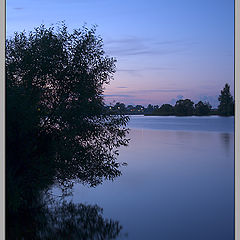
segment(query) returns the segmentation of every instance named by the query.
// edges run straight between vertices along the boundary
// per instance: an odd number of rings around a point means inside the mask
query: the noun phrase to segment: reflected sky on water
[[[129,128],[151,129],[179,131],[203,131],[230,132],[234,132],[234,117],[207,116],[200,116],[202,117],[194,116],[187,117],[179,116],[181,117],[171,116],[154,116],[132,115],[129,124]]]
[[[194,117],[183,118],[169,117],[152,117],[134,116],[130,122],[131,131],[130,136],[131,140],[129,146],[120,150],[119,162],[127,162],[128,166],[122,168],[123,175],[112,182],[106,182],[95,188],[89,188],[77,184],[74,189],[73,202],[80,203],[97,204],[102,207],[104,216],[119,220],[123,228],[123,233],[128,233],[128,239],[153,239],[174,240],[178,239],[191,240],[226,240],[233,239],[234,225],[234,145],[233,118],[213,117],[208,118]]]

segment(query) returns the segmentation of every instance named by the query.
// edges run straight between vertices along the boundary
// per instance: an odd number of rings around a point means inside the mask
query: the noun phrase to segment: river
[[[119,239],[139,240],[143,239],[160,240],[227,240],[234,239],[234,118],[213,116],[207,117],[184,117],[132,116],[129,125],[131,130],[129,136],[131,140],[129,146],[120,149],[119,162],[127,162],[127,166],[121,167],[122,175],[114,181],[107,181],[93,189],[79,184],[75,185],[72,198],[73,202],[77,203],[96,204],[102,208],[104,217],[119,221],[123,228]]]

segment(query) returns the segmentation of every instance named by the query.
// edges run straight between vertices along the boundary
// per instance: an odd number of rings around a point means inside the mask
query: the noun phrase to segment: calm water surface
[[[156,117],[132,116],[129,125],[131,129],[130,136],[131,140],[129,146],[120,150],[119,162],[127,162],[128,166],[122,168],[123,175],[112,182],[106,182],[95,188],[90,188],[80,185],[76,185],[72,199],[76,203],[96,204],[103,208],[104,217],[119,221],[123,227],[122,234],[119,239],[129,239],[138,240],[142,239],[177,240],[229,240],[234,239],[234,118],[216,117]]]

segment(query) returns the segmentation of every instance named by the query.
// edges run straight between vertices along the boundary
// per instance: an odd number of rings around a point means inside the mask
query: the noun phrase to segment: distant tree
[[[148,105],[145,111],[148,113],[152,113],[154,109],[153,105],[149,104]]]
[[[187,99],[183,100],[178,100],[175,105],[174,107],[174,111],[176,115],[181,116],[189,116],[193,115],[194,107],[193,108],[194,104],[190,99]]]
[[[28,34],[24,32],[17,33],[6,41],[6,116],[7,127],[6,131],[7,199],[8,208],[12,211],[17,210],[21,204],[28,204],[50,185],[57,182],[63,187],[71,185],[71,181],[79,181],[94,186],[101,183],[103,179],[113,179],[121,174],[117,160],[118,152],[117,148],[128,143],[126,136],[128,132],[126,125],[128,121],[128,117],[121,115],[110,115],[104,107],[103,95],[104,85],[109,83],[115,70],[115,59],[105,56],[102,39],[96,35],[95,29],[82,28],[69,33],[67,28],[64,24],[57,29],[53,27],[47,28],[43,25]]]
[[[196,104],[195,105],[195,111],[194,111],[196,115],[200,116],[204,115],[208,115],[210,113],[211,109],[212,106],[207,102],[203,103],[204,102],[200,101]]]
[[[132,105],[128,105],[127,108],[129,110],[133,109],[135,107]]]
[[[230,92],[230,86],[227,84],[225,84],[225,86],[221,92],[221,93],[218,98],[218,99],[220,102],[219,106],[218,107],[219,114],[225,116],[229,116],[234,115],[234,103],[233,98]]]
[[[129,105],[128,104],[127,109],[133,109],[135,107],[133,105]]]
[[[114,109],[118,111],[118,110],[124,112],[126,109],[126,107],[124,103],[117,102],[114,106]]]
[[[142,113],[140,112],[144,112],[144,106],[140,105],[136,105],[135,109],[137,110],[135,111]]]
[[[174,107],[172,105],[168,104],[164,104],[156,111],[159,113],[163,115],[173,115],[174,113]]]
[[[129,114],[133,114],[134,112],[134,106],[132,105],[128,105],[126,108],[126,113]]]

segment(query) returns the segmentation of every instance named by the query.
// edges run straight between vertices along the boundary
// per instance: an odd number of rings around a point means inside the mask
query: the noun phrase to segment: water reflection
[[[115,239],[120,235],[122,228],[118,221],[115,221],[111,219],[105,219],[103,216],[103,209],[96,205],[75,204],[71,202],[58,202],[54,201],[54,203],[49,204],[35,203],[33,208],[25,209],[17,214],[8,217],[7,232],[7,239],[35,239],[39,240],[52,239],[64,240],[69,239],[78,239],[82,240],[91,239]]]
[[[225,118],[216,119],[220,121],[218,126],[222,126],[221,131],[207,131],[207,126],[201,125],[203,131],[165,130],[147,129],[139,125],[137,129],[132,129],[130,133],[131,142],[128,148],[122,148],[118,161],[122,162],[127,161],[128,167],[124,169],[122,176],[113,182],[107,181],[95,188],[88,188],[80,184],[75,186],[72,200],[74,203],[57,204],[51,208],[37,208],[29,210],[16,217],[8,232],[14,235],[12,239],[64,239],[108,239],[113,238],[120,239],[124,238],[123,231],[127,231],[131,240],[160,239],[174,240],[178,239],[191,240],[216,240],[234,239],[234,166],[233,131],[226,132]],[[100,208],[96,204],[104,208],[104,217]],[[117,218],[120,222],[112,220]],[[88,206],[81,203],[87,202]],[[120,224],[124,225],[124,230]],[[232,120],[228,117],[227,121]]]
[[[217,116],[199,117],[191,116],[193,117],[186,117],[164,116],[150,116],[146,117],[142,116],[132,116],[129,125],[130,128],[140,128],[160,130],[183,131],[196,131],[219,132],[234,132],[234,117],[221,117]]]
[[[178,239],[191,240],[211,240],[216,239],[220,240],[233,239],[234,235],[234,164],[233,133],[229,131],[229,135],[222,135],[223,132],[211,131],[180,131],[148,129],[141,127],[131,130],[130,135],[131,140],[128,148],[121,149],[119,161],[127,161],[128,165],[120,178],[113,182],[107,182],[96,188],[89,188],[79,185],[74,188],[73,201],[77,203],[83,201],[91,204],[98,203],[104,208],[104,213],[109,217],[117,217],[128,233],[129,239],[133,240],[158,239],[174,240]],[[229,143],[229,154],[225,149]]]
[[[231,150],[232,146],[233,146],[231,142],[232,134],[228,133],[221,133],[220,136],[223,146],[225,149],[227,154],[229,154],[229,153]]]

